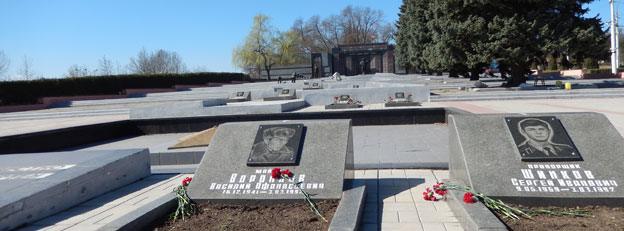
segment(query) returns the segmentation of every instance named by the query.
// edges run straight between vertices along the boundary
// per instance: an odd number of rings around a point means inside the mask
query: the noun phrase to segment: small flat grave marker
[[[241,102],[250,101],[251,99],[251,92],[249,91],[239,91],[231,94],[231,95],[227,100],[227,102]]]
[[[303,84],[305,85],[304,86],[303,90],[314,90],[323,89],[322,85],[318,82],[310,82],[312,83],[307,82]]]
[[[354,108],[358,108],[362,106],[358,101],[354,99],[349,95],[344,94],[334,98],[334,103],[325,106],[325,109],[343,109]]]
[[[413,106],[419,106],[422,105],[418,102],[414,102],[412,98],[412,94],[406,94],[406,92],[395,92],[393,96],[388,97],[388,99],[385,104],[385,107],[392,107]]]
[[[277,95],[278,96],[268,97],[264,98],[264,101],[270,101],[285,100],[289,100],[296,99],[296,90],[294,89],[276,89]]]

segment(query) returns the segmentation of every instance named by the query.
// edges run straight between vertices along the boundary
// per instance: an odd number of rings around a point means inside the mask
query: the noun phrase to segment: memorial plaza
[[[439,201],[424,200],[422,193],[438,182],[462,182],[475,188],[513,201],[564,198],[559,205],[569,203],[565,198],[603,205],[611,200],[623,200],[619,186],[623,172],[604,170],[597,166],[621,165],[622,157],[604,157],[620,153],[624,134],[624,88],[617,87],[624,81],[563,79],[572,84],[570,91],[555,86],[555,80],[547,80],[544,86],[523,85],[517,88],[500,88],[501,78],[481,78],[482,83],[491,85],[487,88],[476,88],[473,80],[421,74],[398,75],[389,73],[296,80],[293,82],[273,82],[226,84],[224,86],[195,87],[185,91],[147,94],[142,97],[67,102],[58,108],[0,114],[0,144],[4,154],[0,163],[0,181],[8,183],[0,187],[9,194],[2,196],[0,230],[126,230],[145,229],[174,210],[177,198],[173,191],[185,177],[195,177],[189,187],[189,198],[200,202],[210,200],[272,200],[272,201],[300,199],[299,193],[273,195],[222,192],[213,190],[241,175],[263,178],[267,167],[279,166],[306,172],[304,183],[307,183],[317,199],[341,199],[329,227],[330,230],[504,230],[507,228],[479,202],[466,206],[451,195]],[[502,163],[513,160],[498,160],[483,153],[483,159],[474,159],[480,152],[516,156],[514,134],[526,134],[523,126],[505,125],[503,118],[557,118],[564,127],[549,122],[552,142],[579,150],[582,161],[547,162],[593,172],[593,178],[606,179],[615,192],[596,192],[590,195],[522,193],[525,188],[513,189],[510,184],[523,176],[519,171],[532,162]],[[262,143],[279,136],[286,140],[279,152],[293,157],[271,162],[272,143]],[[592,155],[613,159],[611,164],[596,163]],[[567,130],[568,143],[556,138],[561,129]],[[241,152],[243,163],[231,156]],[[483,175],[479,167],[493,172]],[[290,140],[298,139],[298,143],[290,147]],[[535,169],[545,168],[535,161]],[[51,154],[26,154],[56,152]]]

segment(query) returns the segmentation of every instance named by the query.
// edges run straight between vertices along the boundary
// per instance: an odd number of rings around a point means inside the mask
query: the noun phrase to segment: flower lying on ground
[[[178,203],[177,209],[171,218],[175,221],[180,217],[184,220],[186,216],[190,216],[189,217],[197,212],[197,207],[195,203],[188,197],[187,192],[187,186],[192,182],[192,177],[187,177],[182,180],[181,185],[180,185],[174,189]]]
[[[470,192],[465,192],[463,197],[463,201],[466,203],[475,203],[477,200],[475,196]]]
[[[329,222],[322,215],[319,210],[317,205],[316,204],[311,198],[310,194],[305,191],[301,188],[301,183],[304,183],[302,182],[298,182],[294,184],[304,196],[304,200],[306,201],[313,212],[325,222]],[[288,180],[292,179],[292,178],[294,174],[288,169],[281,170],[280,168],[273,168],[271,172],[271,177],[274,179],[284,179]]]
[[[513,219],[519,219],[522,217],[530,219],[533,215],[544,214],[556,216],[588,216],[592,215],[587,210],[575,209],[566,209],[559,211],[539,209],[540,210],[536,210],[521,208],[517,208],[506,204],[498,199],[494,199],[483,194],[472,191],[470,187],[451,184],[439,183],[433,185],[433,190],[427,187],[423,194],[423,200],[436,201],[446,199],[446,195],[448,194],[448,190],[455,190],[464,192],[463,199],[464,203],[473,204],[471,203],[481,202],[490,209],[506,217]]]
[[[187,177],[183,179],[182,184],[184,186],[188,186],[191,181],[192,181],[192,177]]]

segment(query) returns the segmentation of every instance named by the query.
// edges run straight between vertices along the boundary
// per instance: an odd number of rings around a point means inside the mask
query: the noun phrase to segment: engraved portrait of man
[[[248,165],[268,165],[293,164],[296,162],[297,154],[301,137],[301,129],[304,127],[298,123],[293,125],[265,125],[260,127],[252,148],[248,161]]]
[[[553,137],[555,133],[550,123],[541,119],[535,118],[526,118],[519,121],[517,125],[519,133],[525,138],[524,142],[517,145],[519,151],[522,157],[546,157],[569,156],[573,156],[577,155],[575,148],[569,145],[553,142]]]

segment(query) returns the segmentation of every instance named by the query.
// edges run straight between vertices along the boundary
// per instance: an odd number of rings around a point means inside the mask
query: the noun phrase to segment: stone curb
[[[151,170],[152,174],[191,174],[195,173],[196,169],[198,168],[199,164],[192,164],[188,165],[156,165],[151,166]]]
[[[343,192],[342,197],[331,222],[328,230],[333,231],[354,231],[359,229],[359,225],[361,221],[362,216],[364,207],[364,201],[366,194],[366,186],[363,185],[349,189]]]
[[[155,221],[165,216],[172,211],[176,206],[176,197],[173,193],[169,193],[141,207],[136,210],[121,217],[98,229],[99,230],[141,230],[147,227]]]
[[[449,206],[465,230],[471,231],[473,230],[504,231],[508,230],[505,224],[500,221],[484,204],[480,202],[469,204],[463,202],[463,192],[455,190],[449,190],[447,201]],[[451,183],[460,184],[456,181],[450,181]]]

